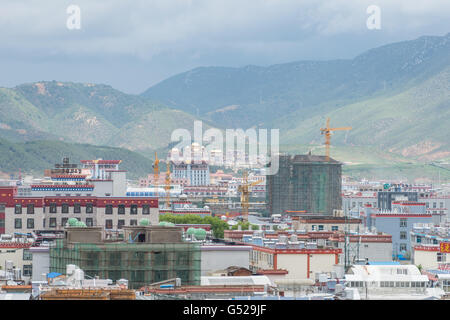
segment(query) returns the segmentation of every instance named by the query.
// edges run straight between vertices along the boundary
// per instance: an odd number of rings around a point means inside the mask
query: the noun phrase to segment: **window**
[[[400,227],[407,227],[407,219],[400,219]]]
[[[67,204],[62,204],[62,208],[61,212],[64,213],[69,213],[69,205]]]
[[[118,219],[118,226],[117,224],[118,229],[122,229],[122,228],[125,224],[125,220],[120,219],[119,221]]]
[[[125,206],[123,205],[118,205],[118,214],[122,215],[125,214]]]
[[[93,212],[93,204],[91,203],[87,203],[86,206],[86,213],[88,214],[92,214]]]
[[[14,221],[15,229],[21,229],[22,227],[22,219],[18,218],[17,217]]]
[[[66,224],[68,220],[68,218],[62,218],[61,221],[61,225],[63,228]]]
[[[445,253],[439,253],[438,251],[437,256],[437,262],[444,262],[446,261],[446,257]]]
[[[150,213],[150,206],[148,205],[143,205],[142,212],[143,215],[149,215]]]
[[[331,229],[333,231],[338,231],[338,226],[332,226]]]
[[[416,242],[419,243],[421,243],[421,236],[417,236],[416,238]]]
[[[22,206],[20,204],[16,204],[15,207],[15,214],[21,214],[22,212]]]
[[[112,229],[113,225],[112,220],[110,219],[106,219],[105,222],[105,228],[108,229]]]
[[[29,218],[28,220],[27,218],[27,229],[34,229],[34,220],[33,218]]]
[[[28,204],[27,207],[27,214],[34,214],[34,204]]]
[[[137,226],[137,220],[135,219],[131,219],[130,222],[130,226]]]
[[[23,265],[23,276],[30,277],[32,276],[32,265],[30,264],[28,265]]]
[[[407,249],[407,245],[405,243],[401,243],[399,248],[401,252],[402,251],[406,251]]]
[[[405,240],[407,239],[407,233],[403,231],[401,232],[400,233],[400,239]]]
[[[93,225],[93,218],[86,218],[86,226],[88,227],[92,227]]]
[[[444,208],[444,203],[442,202],[440,202],[440,208]]]
[[[50,206],[49,212],[51,213],[55,213],[57,212],[57,208],[56,203],[51,203]]]
[[[49,223],[49,227],[51,228],[55,228],[56,226],[56,218],[50,218]]]
[[[24,249],[23,252],[23,260],[29,261],[27,260],[32,260],[32,254],[28,249]]]
[[[105,208],[105,214],[113,214],[113,209],[112,205],[106,205]]]
[[[74,213],[81,213],[81,205],[79,203],[75,203],[74,206]]]
[[[137,215],[138,211],[138,206],[133,204],[132,204],[130,210],[130,214],[133,215]]]
[[[312,225],[311,228],[312,231],[315,231],[316,229],[316,225]]]
[[[324,226],[323,225],[319,225],[318,228],[319,231],[323,231],[324,230]]]
[[[46,226],[46,220],[44,217],[43,222],[43,228],[47,227]]]

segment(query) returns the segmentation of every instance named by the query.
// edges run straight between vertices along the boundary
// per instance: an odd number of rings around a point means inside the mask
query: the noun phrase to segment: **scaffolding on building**
[[[307,213],[311,213],[325,215],[332,215],[334,210],[339,210],[342,208],[341,189],[341,163],[335,160],[331,159],[327,161],[324,156],[318,156],[317,155],[279,155],[279,169],[277,174],[268,176],[267,181],[266,201],[270,215],[277,214],[285,214],[289,211],[303,211]]]
[[[81,268],[87,276],[114,280],[125,279],[129,280],[129,288],[136,289],[152,283],[172,278],[180,278],[183,285],[199,285],[201,274],[201,253],[199,243],[129,243],[123,242],[94,244],[78,243],[66,244],[64,240],[57,240],[54,246],[50,248],[50,271],[65,274],[67,264],[74,264]]]

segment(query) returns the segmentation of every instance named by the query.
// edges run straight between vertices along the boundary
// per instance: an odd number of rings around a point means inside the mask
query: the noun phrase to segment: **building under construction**
[[[289,211],[293,211],[323,215],[333,215],[333,210],[340,210],[342,206],[341,191],[341,176],[342,164],[336,160],[322,156],[307,154],[309,155],[279,155],[279,171],[274,175],[268,175],[266,193],[269,214],[284,214]]]
[[[89,228],[75,227],[66,229],[65,239],[58,240],[54,246],[50,248],[50,272],[64,273],[68,264],[73,264],[84,270],[86,276],[114,280],[125,279],[129,280],[129,288],[136,289],[157,282],[173,278],[180,278],[183,285],[199,285],[201,273],[201,253],[199,245],[195,243],[183,242],[181,238],[181,229],[174,227],[152,226],[135,226],[124,228],[124,240],[118,241],[104,239],[102,228],[93,227]]]

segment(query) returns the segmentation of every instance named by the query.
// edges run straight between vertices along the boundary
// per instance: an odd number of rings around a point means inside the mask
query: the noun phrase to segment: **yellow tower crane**
[[[262,180],[258,180],[254,182],[250,183],[248,183],[248,175],[247,171],[243,171],[243,180],[242,185],[238,186],[238,190],[241,194],[241,200],[242,214],[243,220],[244,222],[248,221],[249,197],[249,192],[250,194],[249,188],[262,182],[264,181]]]
[[[330,128],[330,118],[327,118],[326,128],[321,128],[320,131],[322,132],[320,133],[325,135],[325,139],[326,157],[327,161],[331,160],[330,159],[330,151],[331,137],[332,131],[339,131],[346,130],[350,130],[353,128],[351,127],[346,127],[334,128]]]
[[[171,175],[170,168],[170,162],[168,159],[167,164],[167,168],[165,180],[165,187],[164,187],[166,195],[166,200],[165,202],[166,208],[170,208],[170,194],[171,184],[170,173]]]

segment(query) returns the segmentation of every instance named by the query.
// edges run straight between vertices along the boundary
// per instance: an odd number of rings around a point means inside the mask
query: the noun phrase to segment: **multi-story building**
[[[159,213],[158,208],[158,199],[154,197],[126,197],[126,172],[118,169],[119,160],[90,160],[82,161],[84,168],[80,168],[75,164],[70,164],[67,158],[63,163],[46,172],[50,176],[40,183],[26,186],[14,186],[0,187],[0,232],[11,234],[15,232],[29,232],[35,230],[62,230],[69,218],[76,218],[84,222],[88,226],[102,226],[108,229],[119,229],[127,225],[136,225],[140,219],[147,218],[153,223],[157,222]],[[23,188],[31,189],[29,192],[17,192]]]
[[[73,264],[81,268],[85,274],[92,278],[98,276],[103,279],[109,279],[116,281],[123,278],[129,280],[129,288],[136,289],[149,284],[175,278],[180,278],[183,285],[199,285],[201,273],[201,253],[199,243],[182,242],[182,229],[177,227],[157,226],[133,226],[124,228],[124,239],[109,240],[105,238],[103,229],[98,227],[85,228],[81,227],[72,227],[66,228],[66,234],[64,240],[57,240],[56,245],[49,248],[50,266],[50,272],[64,273],[67,265]]]
[[[210,173],[210,184],[215,185],[221,185],[228,184],[233,179],[233,175],[231,174],[227,174],[222,170],[218,170],[214,173]]]
[[[378,205],[377,207],[382,210],[391,210],[392,208],[392,203],[395,202],[404,201],[417,202],[418,200],[418,193],[416,192],[400,191],[400,189],[395,189],[399,191],[386,191],[378,192]]]
[[[28,243],[12,242],[0,242],[0,265],[2,270],[7,273],[11,274],[15,279],[20,280],[30,280],[32,275],[32,255],[30,252],[30,248],[33,244],[29,242]]]
[[[450,253],[442,252],[440,247],[441,243],[450,244],[450,225],[447,223],[437,226],[432,223],[427,224],[423,223],[418,223],[413,225],[413,227],[410,233],[411,242],[411,246],[413,249],[413,260],[416,265],[421,265],[426,269],[437,269],[443,266],[450,266]]]
[[[392,210],[381,210],[367,207],[367,228],[374,228],[378,231],[386,233],[392,236],[393,258],[396,258],[409,260],[411,257],[410,233],[415,223],[432,223],[432,215],[426,212],[425,204],[416,202],[405,201],[403,202],[392,202]]]
[[[187,185],[197,186],[201,185],[204,186],[210,184],[210,173],[207,154],[206,153],[205,148],[197,143],[193,143],[192,145],[185,148],[181,154],[177,148],[173,148],[168,155],[168,161],[170,161],[172,173],[171,177],[175,180],[187,180]]]
[[[203,217],[213,215],[209,207],[205,206],[202,208],[195,207],[192,202],[188,201],[186,195],[181,195],[179,200],[171,202],[170,208],[162,208],[159,210],[160,214],[186,215],[197,215]]]
[[[198,197],[209,197],[216,196],[223,197],[227,195],[228,189],[227,187],[215,185],[205,185],[201,186],[185,186],[183,189],[183,193],[187,195],[187,196]]]
[[[378,201],[377,192],[369,191],[358,191],[354,192],[347,192],[342,195],[343,207],[344,212],[351,215],[363,212],[366,205],[369,205],[375,208],[379,207],[378,206]]]
[[[357,232],[363,230],[362,220],[357,218],[351,218],[336,216],[316,216],[318,215],[309,216],[303,215],[305,216],[298,216],[291,218],[293,219],[292,226],[293,230],[303,230],[307,232],[320,231],[338,231]]]
[[[345,255],[347,251],[347,262],[352,264],[362,260],[373,262],[384,262],[392,260],[392,236],[387,234],[355,233],[348,234],[347,236],[342,232],[337,232],[327,239],[332,247],[341,249],[342,253],[339,257],[339,262],[344,265],[345,261]],[[346,248],[346,236],[348,239]]]
[[[252,243],[252,254],[250,258],[250,269],[255,272],[262,270],[286,270],[285,278],[296,279],[307,279],[314,278],[316,273],[331,273],[334,265],[339,263],[339,255],[342,251],[341,249],[327,248],[317,248],[312,245],[308,248],[297,245],[289,245],[283,244],[271,246],[256,245]]]
[[[282,155],[279,156],[279,169],[276,175],[267,175],[266,201],[270,215],[277,214],[284,214],[288,211],[305,211],[309,213],[324,215],[332,215],[334,210],[339,210],[342,208],[341,187],[341,163],[332,159],[327,160],[325,156],[310,155],[294,155],[296,156]]]
[[[145,178],[140,178],[139,181],[139,187],[141,188],[158,187],[156,186],[162,187],[166,184],[166,180],[167,172],[162,172],[160,173],[159,174],[158,179],[156,182],[154,174],[150,174]],[[170,181],[171,185],[177,185],[184,186],[189,185],[189,182],[187,178],[175,178],[173,174],[170,174]]]
[[[419,194],[419,201],[425,203],[427,212],[433,215],[433,224],[438,225],[447,221],[450,222],[450,213],[449,209],[450,205],[450,196],[443,194],[428,193],[424,194]]]
[[[185,179],[188,181],[188,185],[197,186],[204,186],[210,184],[209,170],[209,166],[206,161],[199,161],[201,162],[192,163],[190,162],[172,163],[172,176],[176,179]]]

